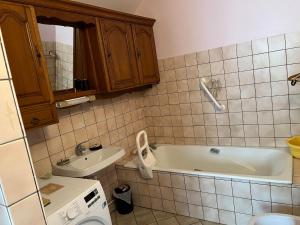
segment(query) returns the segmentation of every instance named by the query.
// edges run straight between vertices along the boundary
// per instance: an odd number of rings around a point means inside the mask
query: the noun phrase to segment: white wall
[[[57,42],[73,46],[74,36],[74,28],[72,27],[56,26],[55,25],[56,31],[56,42]]]
[[[58,42],[66,44],[73,46],[73,36],[74,38],[73,28],[71,27],[58,26],[50,25],[38,24],[39,28],[39,31],[41,36],[41,40],[44,42]]]
[[[51,26],[42,24],[38,24],[40,34],[41,38],[42,41],[49,42],[54,42],[56,39],[56,31],[55,26]]]
[[[222,46],[251,40],[274,35],[296,31],[300,31],[300,1],[298,0],[143,0],[136,12],[139,15],[151,17],[157,19],[155,27],[155,34],[158,56],[158,58],[164,58]]]

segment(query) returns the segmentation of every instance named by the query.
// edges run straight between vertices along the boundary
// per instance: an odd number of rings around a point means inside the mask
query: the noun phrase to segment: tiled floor
[[[112,221],[113,225],[218,225],[215,223],[209,222],[189,217],[182,216],[176,215],[169,213],[138,207],[135,207],[134,212],[126,215],[117,214],[119,213],[115,212],[111,213]]]

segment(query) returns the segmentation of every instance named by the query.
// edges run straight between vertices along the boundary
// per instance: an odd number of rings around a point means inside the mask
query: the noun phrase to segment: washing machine
[[[48,225],[112,225],[111,219],[105,195],[101,185],[99,181],[86,179],[53,176],[53,177],[47,180],[40,180],[38,181],[42,196],[45,199],[50,200],[50,204],[45,207],[45,212]]]

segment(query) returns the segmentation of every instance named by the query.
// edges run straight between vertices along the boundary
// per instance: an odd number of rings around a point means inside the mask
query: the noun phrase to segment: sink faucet
[[[89,141],[85,141],[80,143],[75,147],[75,153],[77,156],[81,156],[87,151],[86,147],[83,146],[84,142],[85,143]]]

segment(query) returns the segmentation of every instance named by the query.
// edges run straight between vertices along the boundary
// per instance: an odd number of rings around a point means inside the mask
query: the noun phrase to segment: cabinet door
[[[136,56],[137,54],[139,73],[142,84],[156,83],[159,82],[159,74],[157,57],[154,38],[153,31],[152,27],[148,26],[138,25],[133,25],[134,35],[134,39],[136,50]]]
[[[48,77],[45,60],[42,52],[42,48],[37,26],[36,17],[32,7],[28,6],[0,2],[0,25],[6,50],[11,72],[14,85],[18,99],[19,104],[21,108],[33,105],[45,103],[52,103],[54,100]]]
[[[101,27],[104,45],[104,52],[106,60],[108,78],[110,82],[110,90],[120,90],[128,88],[137,86],[139,83],[139,79],[137,65],[134,48],[133,42],[133,38],[130,24],[124,22],[108,20],[101,20]]]

